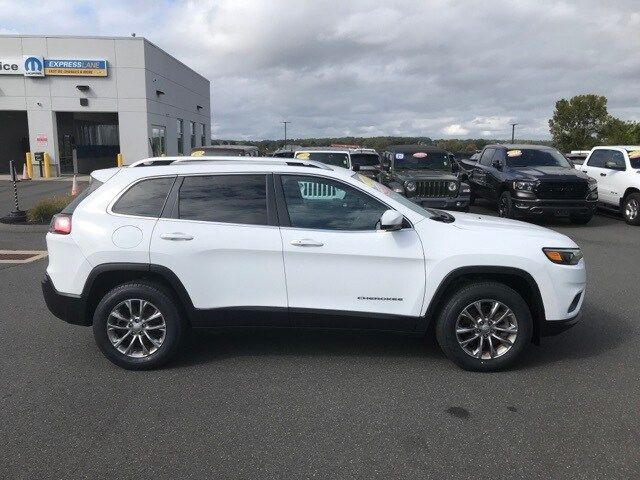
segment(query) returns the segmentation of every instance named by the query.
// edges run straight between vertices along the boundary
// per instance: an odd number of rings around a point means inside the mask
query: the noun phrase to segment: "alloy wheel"
[[[629,220],[633,221],[637,218],[640,208],[640,203],[636,198],[632,198],[626,202],[625,209],[625,217]]]
[[[166,336],[166,323],[163,315],[155,305],[143,299],[127,299],[116,305],[109,314],[106,325],[108,337],[113,347],[126,356],[133,358],[144,358],[156,352],[162,345]]]
[[[472,303],[462,310],[456,321],[456,337],[460,346],[468,355],[480,359],[492,359],[502,356],[512,348],[516,340],[518,332],[518,324],[516,316],[510,308],[502,302],[491,299],[482,299]]]

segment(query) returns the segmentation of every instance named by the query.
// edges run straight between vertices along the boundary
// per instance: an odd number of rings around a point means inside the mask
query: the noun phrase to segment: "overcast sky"
[[[404,135],[422,135],[437,138],[509,138],[511,122],[518,122],[518,138],[548,138],[548,121],[557,99],[583,93],[597,93],[609,97],[609,112],[626,119],[640,120],[640,0],[558,0],[425,0],[382,2],[351,0],[296,0],[144,1],[0,0],[0,33],[47,34],[128,35],[132,32],[147,38],[211,80],[213,138],[261,139],[282,137],[282,120],[290,120],[289,137]]]

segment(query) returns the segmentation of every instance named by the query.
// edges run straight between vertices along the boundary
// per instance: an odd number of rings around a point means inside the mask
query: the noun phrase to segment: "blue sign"
[[[46,75],[69,76],[96,76],[107,77],[107,61],[103,59],[94,60],[72,59],[44,59],[44,72]]]
[[[24,76],[44,76],[43,59],[42,57],[34,56],[23,56],[24,66]]]

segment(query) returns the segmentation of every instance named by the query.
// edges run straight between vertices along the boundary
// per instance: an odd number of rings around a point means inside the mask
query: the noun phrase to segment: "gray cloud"
[[[487,2],[442,0],[381,2],[332,0],[311,2],[249,0],[137,2],[114,0],[109,2],[31,1],[21,5],[0,1],[0,30],[26,33],[127,35],[132,32],[146,37],[208,77],[212,81],[213,131],[218,138],[280,138],[283,118],[291,121],[290,131],[293,136],[376,135],[425,135],[433,137],[509,137],[511,121],[519,122],[519,136],[531,138],[548,137],[547,121],[557,99],[591,91],[608,96],[611,113],[640,121],[640,85],[637,80],[640,73],[640,3],[635,1],[602,2],[597,0],[499,0]]]

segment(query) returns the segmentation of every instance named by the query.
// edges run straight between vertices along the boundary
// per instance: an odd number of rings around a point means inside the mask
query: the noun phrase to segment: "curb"
[[[0,223],[0,232],[19,232],[24,233],[33,232],[40,233],[38,232],[44,233],[48,231],[50,225],[44,224],[29,225],[19,224],[6,224]]]

